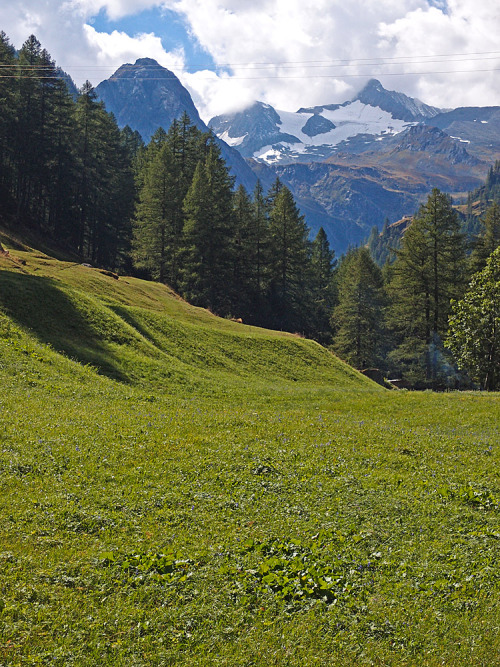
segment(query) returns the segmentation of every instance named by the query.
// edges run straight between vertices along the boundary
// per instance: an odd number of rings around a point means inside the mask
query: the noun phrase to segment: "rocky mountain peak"
[[[389,113],[395,118],[409,122],[422,122],[439,114],[443,110],[425,104],[416,98],[412,98],[402,93],[385,89],[379,81],[375,79],[371,79],[352,101],[358,100],[364,104],[379,108]]]
[[[282,131],[281,127],[282,123],[280,116],[273,107],[262,102],[257,101],[249,107],[238,113],[218,116],[213,118],[208,124],[216,135],[231,145],[237,147],[243,156],[251,157],[255,151],[266,145],[273,145],[282,142],[296,143],[300,140],[295,136]]]
[[[169,128],[174,119],[179,119],[185,111],[194,124],[203,130],[208,129],[202,121],[190,95],[175,74],[158,64],[156,60],[148,58],[140,58],[133,64],[124,64],[107,80],[99,84],[94,91],[105,104],[106,108],[114,114],[120,127],[128,125],[139,132],[143,138],[147,142],[158,127]]]
[[[402,135],[396,151],[425,152],[435,155],[441,155],[445,156],[448,162],[453,165],[461,164],[476,165],[480,162],[475,157],[469,154],[466,148],[468,142],[453,138],[438,128],[424,125],[417,125],[411,127]]]
[[[113,113],[120,127],[128,126],[141,134],[143,140],[147,143],[156,130],[161,127],[167,131],[174,120],[179,120],[185,112],[195,126],[204,132],[208,132],[208,128],[201,118],[189,92],[174,73],[160,65],[156,60],[149,58],[140,58],[133,64],[124,64],[108,79],[100,83],[95,90],[99,99],[103,101],[108,111]],[[219,142],[222,154],[228,165],[232,168],[237,184],[243,184],[249,190],[253,189],[256,179],[252,171],[240,154],[222,141]]]

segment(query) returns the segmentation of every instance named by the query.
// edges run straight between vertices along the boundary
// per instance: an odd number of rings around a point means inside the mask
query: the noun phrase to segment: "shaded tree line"
[[[5,34],[0,32],[0,64],[2,71],[0,83],[0,178],[1,216],[13,226],[30,227],[42,237],[82,256],[97,264],[115,268],[121,264],[130,238],[130,224],[134,203],[133,153],[141,139],[128,128],[120,132],[113,116],[105,111],[103,104],[97,101],[92,86],[87,82],[75,97],[71,94],[64,76],[38,40],[32,35],[17,53]]]

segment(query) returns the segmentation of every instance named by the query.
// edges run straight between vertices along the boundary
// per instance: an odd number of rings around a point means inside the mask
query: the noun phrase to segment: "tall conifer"
[[[390,291],[392,299],[391,314],[392,324],[400,339],[400,345],[390,354],[394,363],[411,375],[413,379],[434,383],[440,373],[439,360],[443,353],[441,339],[446,331],[451,299],[460,297],[463,289],[465,274],[465,249],[457,215],[448,196],[435,188],[404,234],[391,274]]]

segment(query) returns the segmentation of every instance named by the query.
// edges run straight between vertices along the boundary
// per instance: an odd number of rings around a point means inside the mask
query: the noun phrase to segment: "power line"
[[[330,74],[300,75],[295,76],[275,75],[248,77],[231,76],[223,80],[229,82],[236,80],[241,80],[296,79],[327,78],[334,79],[357,78],[373,78],[379,76],[387,77],[390,76],[416,76],[450,74],[469,74],[493,72],[500,71],[500,68],[492,68],[490,69],[448,70],[442,70],[410,72],[361,73],[353,74],[334,73]],[[30,79],[51,80],[64,79],[61,75],[40,76],[32,75],[4,75],[0,74],[0,79]],[[170,79],[177,79],[177,75],[167,76],[159,77],[118,77],[112,76],[107,80],[127,80],[128,78],[140,81],[164,81]],[[212,81],[212,77],[198,77],[203,80]]]
[[[454,62],[490,60],[500,57],[500,51],[489,51],[485,52],[458,53],[448,54],[435,54],[410,56],[376,57],[356,59],[311,60],[295,61],[255,62],[225,63],[215,64],[215,69],[227,67],[244,68],[276,67],[293,68],[310,67],[345,66],[380,66],[400,64],[419,64],[443,62]],[[0,68],[6,68],[21,67],[25,69],[42,70],[52,70],[56,65],[35,65],[17,63],[12,65],[0,64]],[[123,64],[118,65],[87,65],[56,66],[61,69],[109,69],[113,67],[120,68]],[[163,69],[162,65],[146,65],[144,69]],[[195,62],[188,67],[196,67]],[[134,67],[133,63],[128,66]],[[472,58],[471,56],[482,56]]]

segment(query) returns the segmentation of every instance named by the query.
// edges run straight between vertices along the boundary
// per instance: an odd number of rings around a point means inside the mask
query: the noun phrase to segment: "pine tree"
[[[357,248],[348,252],[341,262],[337,275],[338,304],[335,308],[331,319],[334,333],[333,346],[338,355],[359,370],[381,365],[385,343],[384,311],[385,297],[381,270],[373,261],[367,248]]]
[[[255,186],[253,194],[254,221],[255,257],[255,276],[257,291],[260,303],[263,299],[267,289],[270,259],[270,241],[269,224],[268,207],[261,182],[258,180]]]
[[[483,228],[477,239],[472,253],[470,259],[470,265],[471,273],[475,273],[481,270],[485,267],[487,259],[500,244],[500,206],[498,202],[494,201],[487,210],[482,225]]]
[[[78,216],[74,231],[73,242],[79,253],[89,258],[93,263],[115,267],[121,260],[121,252],[127,247],[130,230],[129,225],[132,212],[134,191],[132,166],[127,152],[121,141],[121,136],[114,117],[106,112],[102,103],[97,101],[92,85],[88,81],[82,89],[76,105],[75,115],[78,133],[77,148],[79,163],[79,179],[77,191]]]
[[[17,67],[17,62],[14,49],[5,33],[0,31],[0,65],[4,75],[0,80],[0,126],[0,194],[3,204],[3,213],[7,212],[8,208],[13,208],[14,160],[17,152],[15,144],[16,134],[16,113],[18,101],[15,76]]]
[[[59,78],[55,65],[47,54],[45,72],[51,73],[46,88],[46,128],[44,134],[42,188],[41,206],[38,215],[51,236],[60,244],[66,243],[71,234],[70,230],[76,212],[75,203],[75,191],[78,178],[78,166],[75,148],[76,126],[74,115],[75,104],[63,79]]]
[[[335,264],[334,253],[330,248],[327,236],[322,226],[311,245],[311,260],[312,296],[314,308],[314,321],[315,337],[325,343],[330,342],[331,335],[330,322],[330,317],[336,301],[336,291],[334,281],[334,270]]]
[[[232,278],[232,309],[234,314],[240,315],[247,321],[252,318],[257,299],[258,288],[256,255],[257,245],[255,237],[255,225],[254,210],[249,195],[241,184],[236,191],[233,200],[233,242],[234,246]]]
[[[231,310],[232,283],[234,260],[234,247],[232,235],[233,219],[233,182],[217,147],[212,145],[205,160],[198,163],[184,203],[185,221],[183,239],[184,244],[182,290],[187,299],[198,305],[207,307],[220,315],[228,315]]]
[[[18,58],[18,87],[19,95],[17,109],[17,117],[15,141],[16,149],[15,161],[16,169],[16,186],[17,218],[18,222],[29,215],[31,205],[36,195],[37,182],[41,169],[41,165],[44,124],[42,118],[42,88],[40,81],[44,71],[40,69],[42,62],[42,53],[41,44],[32,34],[21,48]]]
[[[191,124],[188,115],[184,114],[180,121],[174,120],[167,133],[160,127],[155,133],[146,149],[139,151],[137,162],[137,172],[136,183],[139,195],[134,226],[134,255],[137,267],[146,269],[149,274],[162,282],[166,282],[176,289],[181,289],[181,255],[183,247],[183,231],[185,220],[184,200],[192,183],[197,162],[205,159],[208,153],[207,144],[209,135],[203,133]]]
[[[142,182],[136,213],[134,230],[136,263],[140,267],[146,268],[154,279],[168,283],[176,288],[178,283],[179,263],[179,253],[181,242],[181,230],[177,226],[178,211],[176,211],[176,178],[174,168],[174,157],[170,146],[165,141],[155,151],[146,164],[141,176]]]
[[[277,197],[281,191],[285,187],[278,176],[274,182],[271,186],[268,192],[265,200],[268,211],[270,213],[274,206]]]

